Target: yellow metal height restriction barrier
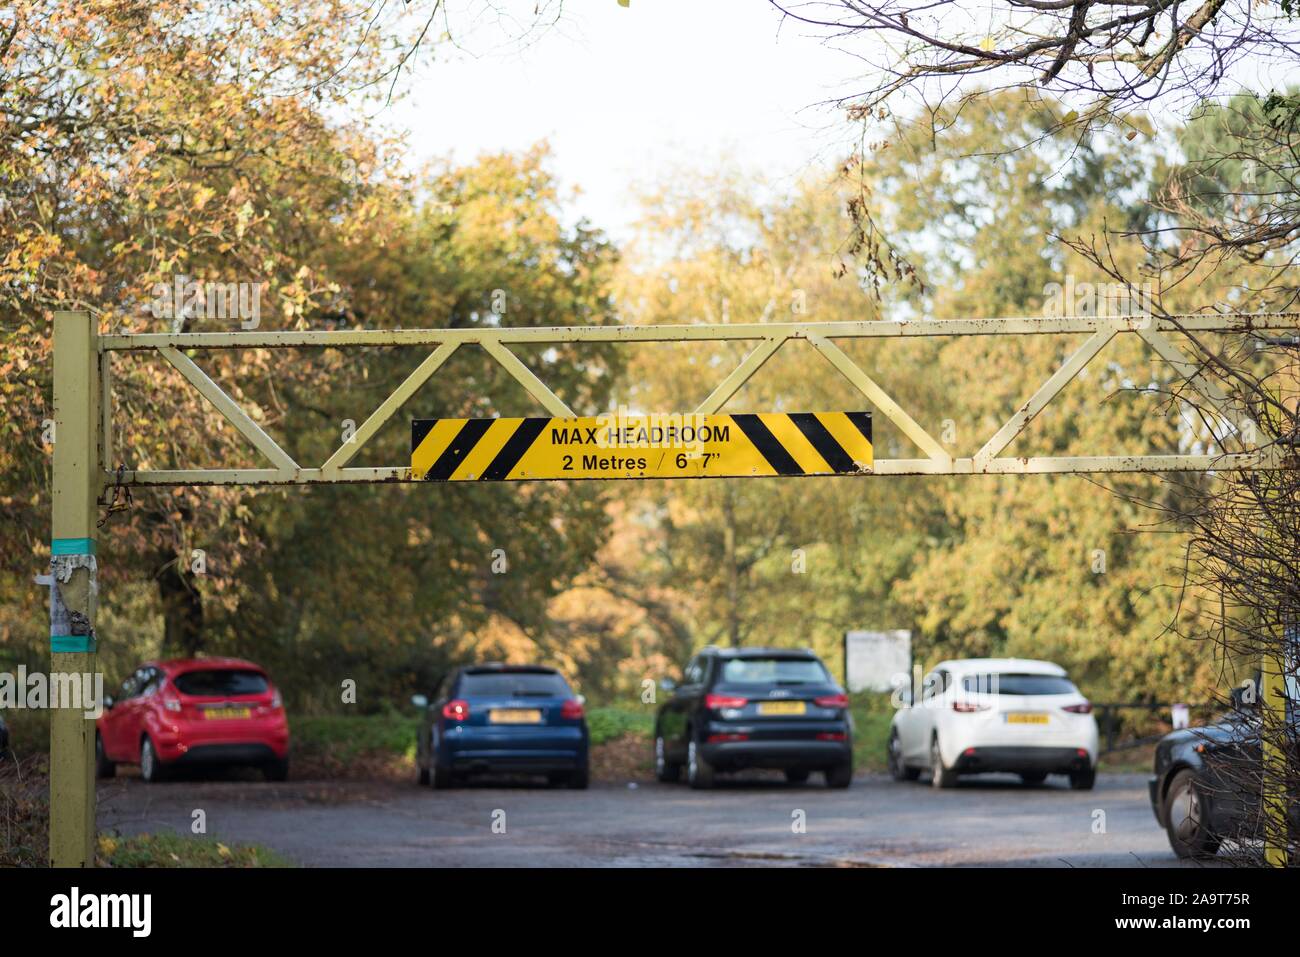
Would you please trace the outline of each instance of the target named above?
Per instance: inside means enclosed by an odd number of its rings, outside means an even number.
[[[414,419],[412,423],[411,478],[429,481],[498,481],[859,475],[872,469],[871,416],[866,412],[607,415],[591,417],[481,418]]]
[[[59,672],[94,672],[99,636],[96,631],[98,497],[111,490],[151,487],[255,486],[440,481],[687,478],[804,475],[930,476],[1198,472],[1292,468],[1293,451],[1276,441],[1199,451],[1117,453],[1104,443],[1077,455],[1006,455],[1006,451],[1068,385],[1122,335],[1141,338],[1167,367],[1226,422],[1241,421],[1240,399],[1225,395],[1180,341],[1200,332],[1256,334],[1271,329],[1295,335],[1300,313],[1226,313],[1207,311],[1183,315],[1074,316],[692,324],[513,327],[120,332],[103,336],[89,312],[59,312],[54,319],[54,416],[58,439],[53,462],[52,556],[66,573],[59,586],[65,613],[51,614],[51,667]],[[854,341],[1033,335],[1088,336],[972,454],[960,455],[935,437],[840,346]],[[262,426],[264,409],[248,409],[203,368],[205,352],[224,349],[430,349],[410,373],[321,464],[299,462]],[[688,414],[578,417],[513,349],[550,343],[628,344],[659,342],[746,344],[746,356]],[[264,460],[249,468],[224,459],[159,469],[117,458],[130,447],[115,438],[113,357],[121,353],[150,354],[171,366]],[[532,419],[416,419],[409,463],[352,465],[367,445],[460,349],[480,349],[550,416]],[[737,393],[782,348],[812,349],[898,432],[909,457],[874,458],[867,412],[721,414]],[[57,709],[51,718],[51,862],[60,868],[95,865],[94,723],[76,709]]]

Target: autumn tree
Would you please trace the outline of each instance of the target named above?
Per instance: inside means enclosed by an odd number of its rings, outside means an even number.
[[[43,651],[41,598],[29,579],[48,560],[50,371],[49,322],[57,309],[85,309],[96,315],[101,332],[424,326],[604,321],[608,245],[593,229],[561,227],[543,152],[491,158],[471,167],[404,172],[398,143],[376,136],[366,111],[388,100],[423,22],[393,19],[372,31],[365,4],[94,2],[71,6],[50,0],[6,10],[0,35],[0,168],[5,194],[0,210],[0,418],[7,433],[0,477],[3,641],[8,655],[34,661]],[[113,514],[100,534],[106,670],[119,671],[139,655],[236,648],[291,664],[302,641],[313,642],[303,660],[359,661],[373,654],[386,594],[404,588],[413,608],[410,624],[384,632],[429,650],[434,622],[466,641],[486,608],[528,622],[558,580],[593,547],[601,524],[584,493],[499,496],[437,509],[414,496],[376,522],[373,507],[348,490],[330,490],[320,502],[293,493],[179,489],[135,492],[131,508]],[[233,350],[194,354],[194,359],[288,449],[322,459],[339,443],[345,420],[362,420],[413,360],[409,353]],[[111,466],[152,469],[210,464],[254,465],[255,455],[163,361],[121,353],[111,363],[116,400]],[[500,372],[466,354],[446,374],[460,391],[435,386],[420,401],[429,414],[466,414],[525,407]],[[242,283],[259,291],[257,315],[207,315],[202,309],[173,309],[163,294],[179,282]],[[598,407],[612,368],[598,349],[578,363],[569,354],[524,357],[544,375],[549,364],[584,370],[555,383],[576,407]],[[465,568],[456,550],[478,557],[483,542],[502,543],[515,554],[513,587]],[[390,434],[376,439],[375,453],[403,444]]]

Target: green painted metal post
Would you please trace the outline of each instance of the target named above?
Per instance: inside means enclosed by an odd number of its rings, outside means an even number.
[[[54,438],[52,539],[51,674],[95,674],[96,666],[94,623],[97,592],[95,534],[98,497],[103,475],[99,445],[100,357],[95,321],[85,312],[59,312],[54,317]],[[94,722],[85,716],[94,703],[59,701],[50,718],[50,861],[54,867],[88,867],[94,865],[95,834]]]

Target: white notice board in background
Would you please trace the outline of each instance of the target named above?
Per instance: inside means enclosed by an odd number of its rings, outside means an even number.
[[[844,650],[846,689],[851,692],[866,691],[891,692],[897,683],[896,675],[904,675],[904,684],[909,678],[912,662],[911,633],[908,629],[885,631],[850,631],[845,634]]]

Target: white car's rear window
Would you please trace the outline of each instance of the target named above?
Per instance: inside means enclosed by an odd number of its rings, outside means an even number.
[[[1017,696],[1056,695],[1077,693],[1077,689],[1069,679],[1062,676],[1015,673],[990,673],[965,676],[963,680],[963,690],[973,693],[994,694]]]

